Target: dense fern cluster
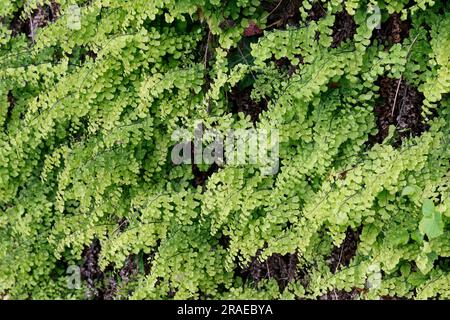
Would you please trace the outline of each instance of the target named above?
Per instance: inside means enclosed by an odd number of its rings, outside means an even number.
[[[66,286],[68,266],[86,267],[86,251],[96,241],[100,247],[97,264],[101,274],[96,284],[112,291],[114,298],[148,299],[227,298],[294,299],[315,299],[333,291],[358,292],[358,298],[450,298],[450,151],[449,144],[450,122],[450,8],[446,1],[359,1],[299,1],[297,22],[279,27],[271,21],[271,14],[289,4],[277,1],[243,0],[96,0],[90,1],[0,0],[0,299],[83,298],[92,287],[92,278],[78,290]],[[199,121],[206,127],[225,132],[230,129],[278,129],[280,134],[280,171],[275,175],[266,175],[256,166],[221,165],[201,186],[192,183],[195,173],[190,165],[174,166],[170,158],[173,132],[178,128],[191,128]],[[423,132],[413,135],[409,127],[392,125],[380,144],[373,141],[378,131],[376,107],[383,103],[380,80],[384,78],[397,79],[395,86],[408,82],[423,98],[419,107]],[[241,271],[256,261],[264,262],[276,255],[295,255],[294,271],[283,284],[270,272],[262,279],[243,276]],[[369,22],[378,7],[383,27],[394,14],[411,25],[406,36],[399,41],[383,41],[376,23]],[[236,88],[249,91],[251,100],[267,105],[255,123],[247,114],[234,112],[229,93]],[[349,231],[358,233],[357,249],[347,261],[333,261],[333,252],[343,244]],[[355,25],[354,34],[338,39],[335,22],[343,15]],[[58,12],[54,21],[34,28],[37,14],[56,7]],[[406,93],[394,87],[393,115],[401,115]],[[73,29],[68,23],[74,3],[81,8],[81,29]],[[123,277],[130,260],[137,261],[134,271]],[[272,13],[263,8],[274,1]],[[311,15],[312,10],[321,10],[321,15]],[[249,26],[256,30],[248,37]]]

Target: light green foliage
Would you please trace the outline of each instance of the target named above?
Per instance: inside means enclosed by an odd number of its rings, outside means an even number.
[[[432,201],[428,199],[426,199],[423,204],[422,211],[423,217],[420,223],[419,228],[423,235],[427,235],[431,239],[439,237],[443,234],[444,225],[442,219],[442,214],[436,210]]]
[[[131,254],[152,268],[147,275],[143,269],[127,283],[121,283],[116,297],[138,299],[174,298],[273,299],[316,298],[333,290],[361,290],[360,298],[391,296],[422,299],[450,297],[450,202],[449,191],[450,73],[450,17],[444,1],[320,1],[327,14],[317,21],[307,20],[314,1],[302,1],[300,26],[266,30],[258,40],[243,38],[243,32],[251,20],[264,28],[268,20],[259,0],[137,0],[53,1],[60,5],[60,18],[37,30],[33,41],[24,34],[13,36],[9,26],[15,14],[27,20],[35,9],[52,1],[0,0],[0,253],[0,298],[83,298],[85,290],[71,290],[66,285],[66,266],[82,264],[83,250],[97,238],[101,243],[99,266],[115,277]],[[192,128],[197,120],[220,131],[251,128],[280,130],[280,171],[274,176],[264,175],[258,167],[225,165],[208,179],[204,188],[192,186],[192,166],[171,164],[172,134],[178,127]],[[379,97],[379,77],[404,78],[424,95],[423,111],[429,129],[420,136],[408,138],[396,149],[388,141],[371,146],[367,141],[377,132],[374,108]],[[274,278],[255,283],[246,282],[234,271],[247,265],[260,249],[262,261],[276,253],[298,255],[298,269],[307,273],[307,279],[291,281],[281,292]],[[408,38],[388,48],[374,39],[374,26],[367,22],[371,14],[368,5],[378,5],[385,20],[394,11],[413,22]],[[231,88],[251,84],[254,101],[267,100],[267,108],[255,125],[243,114],[232,114],[228,98]],[[362,230],[356,253],[349,265],[333,270],[327,260],[334,246],[342,245],[347,229]],[[354,17],[357,34],[331,49],[336,13],[344,10]],[[76,3],[82,8],[81,30],[72,30],[67,23],[70,6]],[[290,75],[273,61],[286,58],[294,69]],[[233,20],[234,26],[223,28],[223,21]],[[245,45],[244,53],[237,50],[239,41]],[[230,239],[225,247],[222,238]]]

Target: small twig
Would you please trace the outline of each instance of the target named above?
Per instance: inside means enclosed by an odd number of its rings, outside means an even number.
[[[34,35],[33,17],[31,15],[29,21],[30,21],[29,25],[30,23],[30,37],[33,43],[35,42]]]
[[[249,67],[250,65],[247,59],[241,49],[239,45],[239,43],[237,46],[238,50],[244,61]],[[255,75],[253,71],[251,69],[250,71],[252,76],[255,82],[257,80]],[[265,96],[264,99],[268,105],[269,102]]]
[[[342,244],[339,257],[337,266],[336,267],[334,272],[336,273],[338,269],[340,266],[343,252],[344,246],[344,244]]]
[[[283,19],[283,18],[280,19],[267,26],[266,28],[269,29],[275,25],[276,25],[284,20]]]
[[[273,10],[267,14],[264,18],[265,19],[272,15],[279,7],[283,2],[285,0],[280,0],[279,2]]]
[[[405,86],[405,88],[402,99],[402,103],[400,108],[398,118],[402,116],[403,114],[404,107],[405,103],[405,99],[406,95],[408,92],[408,86]]]
[[[335,299],[336,300],[338,300],[338,296],[336,292],[336,290],[334,287],[333,291]]]
[[[207,81],[208,77],[208,59],[209,49],[209,45],[211,41],[212,34],[210,29],[209,28],[207,39],[205,50],[204,60],[205,74],[205,78]],[[211,111],[211,100],[210,98],[208,100],[207,111],[208,115]]]
[[[206,48],[205,49],[204,62],[205,70],[207,70],[208,57],[209,49],[209,44],[211,40],[211,31],[209,30],[207,38]]]
[[[271,279],[270,270],[270,269],[267,259],[266,262],[267,274],[269,281]]]
[[[325,14],[327,14],[327,12],[322,5],[320,1],[315,2],[317,3]]]
[[[250,66],[250,65],[247,59],[243,53],[238,43],[237,47],[239,52],[243,59],[246,64],[246,65]],[[254,80],[256,81],[256,77],[251,69],[251,73]]]
[[[402,74],[399,79],[397,87],[395,96],[393,105],[391,113],[392,118],[393,117],[395,112],[395,108],[397,101],[399,91],[401,83],[402,83],[403,77],[402,79],[403,75],[404,74]]]
[[[397,100],[400,87],[401,83],[403,80],[403,73],[402,73],[399,80],[397,87],[393,105],[392,108],[391,116],[393,117],[395,112],[395,108]],[[406,65],[409,61],[410,55],[413,47],[419,35],[418,33],[413,40],[408,50],[406,58],[405,66],[406,68]]]

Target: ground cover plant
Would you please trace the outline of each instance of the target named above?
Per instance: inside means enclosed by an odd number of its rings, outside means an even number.
[[[450,9],[447,1],[419,0],[406,1],[196,0],[103,0],[81,1],[57,0],[0,0],[0,299],[450,299],[450,99]],[[194,127],[198,125],[224,133],[230,130],[278,130],[279,168],[270,175],[257,165],[205,164],[174,164],[171,158],[176,130]]]

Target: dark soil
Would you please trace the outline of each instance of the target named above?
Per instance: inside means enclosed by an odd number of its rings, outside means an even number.
[[[219,245],[220,245],[225,249],[227,249],[229,247],[230,241],[230,237],[226,235],[222,234],[219,240]]]
[[[435,260],[434,265],[435,267],[439,267],[441,269],[445,271],[450,271],[450,257],[442,257],[442,256]],[[449,160],[450,162],[450,159]]]
[[[129,221],[125,218],[120,218],[118,221],[118,230],[121,232],[125,231],[125,230],[129,225]]]
[[[95,61],[97,57],[97,55],[94,51],[90,50],[87,50],[85,54],[85,55],[86,56],[80,60],[82,60],[82,62],[86,61],[86,58],[85,57],[89,57],[93,59]]]
[[[387,47],[389,47],[397,43],[401,43],[405,38],[409,37],[409,31],[411,27],[411,23],[410,20],[401,21],[399,13],[393,13],[388,19],[388,20],[381,24],[381,28],[374,31],[374,37]]]
[[[81,274],[82,278],[86,281],[88,288],[88,298],[98,299],[102,299],[103,295],[103,292],[99,285],[104,279],[104,274],[101,270],[99,266],[99,256],[101,249],[99,240],[95,239],[89,247],[85,249],[83,255],[84,263],[81,269]]]
[[[380,297],[380,300],[407,300],[407,299],[395,296],[384,296]]]
[[[352,39],[356,31],[356,24],[352,16],[350,15],[345,11],[337,12],[335,22],[333,28],[333,35],[332,33],[333,41],[331,47],[336,49],[343,41],[347,40]]]
[[[233,20],[229,19],[226,19],[220,23],[219,27],[224,31],[228,30],[236,26],[236,24]]]
[[[328,260],[331,264],[331,269],[335,274],[339,269],[341,267],[347,267],[356,254],[361,232],[361,229],[356,230],[356,231],[349,228],[346,233],[346,237],[342,244],[338,247],[334,247]]]
[[[9,104],[9,106],[11,109],[14,108],[16,101],[15,103],[15,98],[12,92],[13,91],[9,91],[7,95],[7,99]]]
[[[209,168],[207,171],[201,171],[197,165],[196,164],[192,164],[192,171],[194,175],[193,184],[194,187],[201,186],[201,187],[205,187],[207,181],[210,176],[215,173],[219,171],[219,166],[215,163],[213,163]]]
[[[293,65],[289,59],[285,57],[278,60],[275,60],[275,64],[280,71],[283,72],[283,71],[287,72],[288,76],[292,76],[298,69],[298,67],[297,65]],[[302,57],[299,57],[302,64],[303,59]]]
[[[308,13],[307,21],[317,21],[324,17],[327,13],[326,9],[324,8],[322,3],[319,1],[313,3],[311,10]]]
[[[25,21],[23,21],[20,17],[23,11],[24,10],[20,10],[16,12],[15,13],[10,24],[10,28],[12,31],[12,36],[14,37],[19,35],[20,34],[25,34],[27,37],[30,33],[30,26],[29,22]]]
[[[253,87],[248,87],[244,89],[241,89],[237,86],[231,89],[231,91],[228,97],[232,107],[231,111],[235,114],[241,112],[245,114],[250,116],[252,122],[256,123],[259,119],[260,114],[267,109],[268,104],[265,99],[259,102],[252,101],[251,94]]]
[[[56,2],[52,2],[48,5],[42,6],[38,6],[38,8],[33,11],[28,19],[22,19],[21,16],[23,12],[23,7],[15,13],[14,17],[11,22],[10,27],[13,36],[17,36],[20,34],[25,34],[28,38],[34,39],[34,35],[37,28],[47,26],[51,22],[56,21],[59,16],[60,12],[60,6]]]
[[[262,1],[261,8],[270,14],[267,18],[267,29],[282,29],[289,25],[290,26],[298,26],[300,21],[300,14],[299,9],[302,1],[298,0],[265,0],[267,1]]]
[[[134,255],[132,255],[126,258],[123,268],[119,271],[120,279],[121,277],[122,281],[126,282],[130,281],[131,278],[138,273],[138,257]]]
[[[147,275],[150,273],[150,255],[142,254],[143,264],[143,270],[140,270],[139,263],[139,256],[135,255],[130,255],[125,261],[123,266],[119,271],[117,275],[112,267],[108,267],[104,273],[99,266],[99,255],[101,250],[101,246],[99,240],[95,239],[90,246],[85,249],[82,256],[84,261],[81,271],[81,277],[87,284],[88,289],[87,296],[88,299],[101,300],[113,300],[117,294],[119,285],[118,284],[117,278],[120,278],[122,285],[127,283],[140,272],[142,272]]]
[[[13,95],[12,91],[9,91],[7,95],[8,106],[7,113],[5,117],[4,124],[4,129],[7,130],[7,127],[10,120],[12,116],[13,110],[16,103],[15,97]]]
[[[354,288],[351,292],[347,292],[342,290],[333,290],[320,297],[319,296],[319,300],[355,300],[359,296],[362,291],[362,290]]]
[[[150,272],[149,255],[143,253],[142,257],[144,270],[140,270],[139,263],[139,255],[132,255],[128,256],[122,268],[119,271],[117,276],[112,269],[108,273],[109,275],[106,279],[105,283],[103,284],[105,287],[101,293],[100,300],[114,300],[118,294],[119,286],[117,279],[120,278],[120,283],[123,285],[127,283],[137,276],[141,271],[147,276]]]
[[[377,118],[378,134],[371,141],[380,144],[388,135],[390,125],[396,125],[400,137],[394,143],[395,146],[399,146],[404,138],[412,136],[417,136],[427,130],[428,126],[423,123],[423,118],[421,114],[422,108],[422,103],[424,99],[423,94],[403,80],[399,83],[400,80],[384,77],[379,80],[381,102],[375,107],[375,111]]]
[[[194,144],[192,141],[191,146],[191,162],[192,172],[194,176],[194,178],[192,181],[192,185],[195,187],[201,186],[204,190],[207,181],[210,176],[215,173],[219,171],[219,167],[215,162],[209,167],[207,171],[201,171],[199,167],[195,162],[194,153]]]
[[[298,280],[301,275],[297,267],[298,259],[296,254],[288,254],[286,255],[274,254],[265,261],[259,261],[260,250],[257,254],[252,260],[250,264],[246,268],[237,271],[238,274],[248,281],[257,284],[262,280],[267,279],[275,279],[277,282],[282,291],[291,281]]]

